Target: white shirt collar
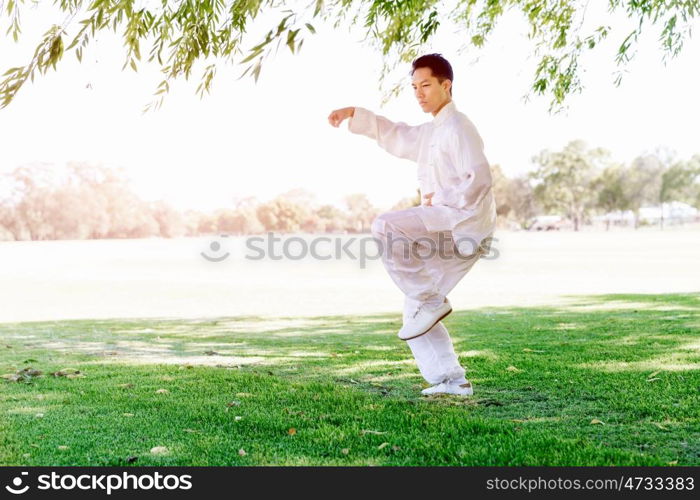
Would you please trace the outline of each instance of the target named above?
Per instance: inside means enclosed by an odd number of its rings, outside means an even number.
[[[443,123],[452,113],[456,111],[456,107],[454,102],[455,101],[451,100],[442,107],[438,113],[434,116],[433,120],[433,124],[437,126]]]

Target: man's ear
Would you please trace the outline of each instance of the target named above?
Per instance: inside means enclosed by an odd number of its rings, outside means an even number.
[[[443,79],[442,85],[446,92],[450,93],[450,91],[452,84],[451,80],[447,79],[445,79],[444,81]]]

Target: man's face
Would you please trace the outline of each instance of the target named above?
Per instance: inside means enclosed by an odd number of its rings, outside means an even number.
[[[416,69],[413,73],[412,81],[412,85],[414,92],[419,104],[424,112],[429,112],[434,114],[445,104],[450,100],[450,91],[451,81],[446,79],[441,83],[433,76],[430,68],[425,67]]]

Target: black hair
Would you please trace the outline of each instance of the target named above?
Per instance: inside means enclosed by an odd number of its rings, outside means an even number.
[[[449,62],[439,53],[434,53],[421,56],[413,61],[411,74],[412,76],[416,69],[425,67],[430,68],[433,76],[437,78],[441,84],[446,78],[453,82],[453,69]],[[452,86],[450,86],[450,95],[452,95]]]

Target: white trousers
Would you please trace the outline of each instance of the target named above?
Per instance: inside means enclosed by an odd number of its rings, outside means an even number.
[[[408,209],[384,213],[374,219],[371,229],[382,253],[382,261],[389,275],[405,295],[403,317],[404,323],[421,303],[440,304],[447,295],[485,252],[487,248],[480,247],[476,253],[470,256],[463,256],[456,250],[450,229],[430,233],[416,211],[417,206]],[[435,384],[448,380],[464,381],[465,369],[460,365],[447,329],[442,322],[438,323],[425,334],[407,341],[421,374],[428,383]]]

